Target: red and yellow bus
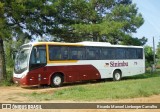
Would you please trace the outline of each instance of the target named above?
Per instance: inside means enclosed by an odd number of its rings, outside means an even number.
[[[13,78],[15,83],[18,83],[23,86],[27,86],[47,84],[56,87],[60,86],[66,82],[74,82],[78,81],[91,80],[111,78],[116,81],[120,80],[122,77],[135,75],[145,73],[145,59],[144,54],[143,47],[139,46],[134,46],[112,45],[110,43],[100,42],[90,42],[70,43],[48,42],[33,42],[35,43],[30,43],[22,45],[19,50],[16,57],[15,62],[14,73]]]

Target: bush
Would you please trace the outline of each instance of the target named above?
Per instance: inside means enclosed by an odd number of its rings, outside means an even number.
[[[158,64],[157,66],[156,64],[156,69],[160,69],[160,64]]]
[[[0,86],[10,86],[14,84],[13,81],[12,77],[13,79],[13,69],[11,68],[7,68],[7,79],[5,79],[0,82]]]

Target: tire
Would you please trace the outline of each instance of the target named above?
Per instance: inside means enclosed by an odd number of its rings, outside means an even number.
[[[62,75],[60,74],[56,74],[52,76],[54,77],[51,78],[51,87],[58,87],[62,86],[64,80]]]
[[[113,81],[120,81],[122,76],[121,71],[117,70],[116,69],[113,73]]]

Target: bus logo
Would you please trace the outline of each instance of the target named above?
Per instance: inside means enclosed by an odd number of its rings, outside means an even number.
[[[110,63],[110,67],[123,67],[128,66],[128,62],[123,61],[121,62],[118,61],[118,62],[111,61]]]
[[[109,67],[109,63],[105,63],[105,67]]]

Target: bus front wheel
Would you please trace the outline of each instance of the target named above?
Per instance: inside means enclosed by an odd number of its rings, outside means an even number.
[[[63,82],[63,76],[60,74],[54,74],[56,75],[52,76],[51,81],[51,87],[58,87],[62,86]]]
[[[121,80],[121,75],[122,75],[120,70],[115,70],[113,73],[113,81],[117,81]]]

